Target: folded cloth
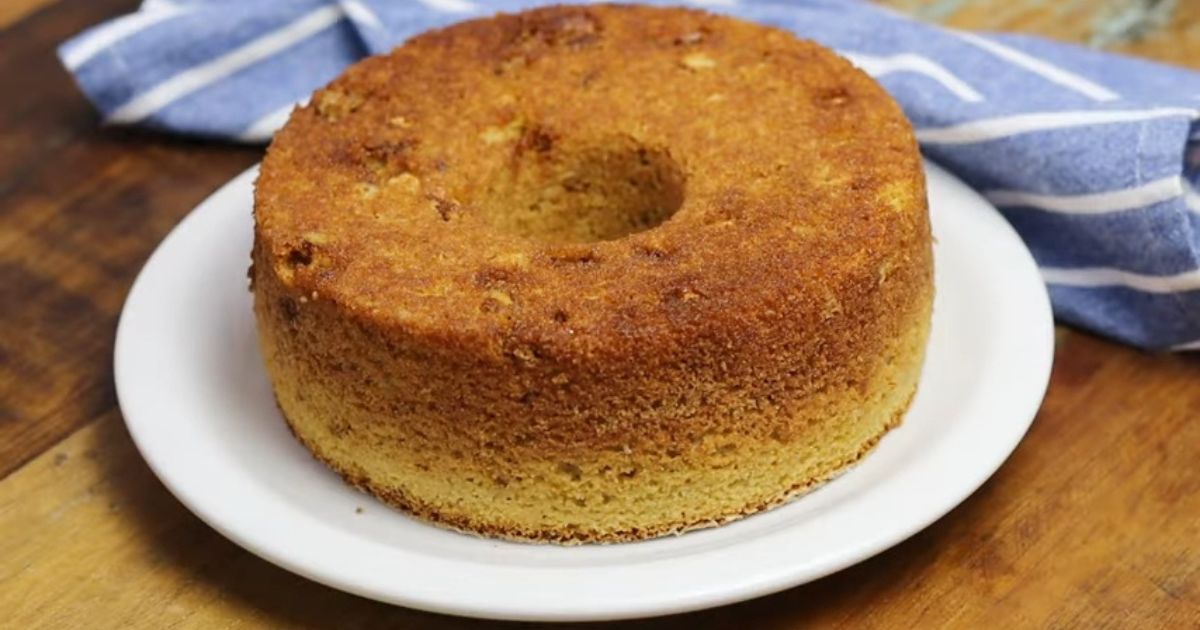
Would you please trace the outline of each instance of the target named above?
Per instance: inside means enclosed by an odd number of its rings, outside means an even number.
[[[853,0],[707,0],[705,8],[780,27],[833,48],[879,80],[902,105],[927,156],[960,177],[998,207],[1031,249],[1049,289],[1056,315],[1061,320],[1131,344],[1150,349],[1200,350],[1200,196],[1192,188],[1200,179],[1200,73],[1022,36],[966,33],[917,22],[882,8]],[[137,12],[90,29],[61,46],[59,56],[107,122],[245,142],[265,142],[286,119],[291,108],[358,58],[386,51],[416,33],[470,17],[520,9],[547,2],[452,0],[147,0]]]

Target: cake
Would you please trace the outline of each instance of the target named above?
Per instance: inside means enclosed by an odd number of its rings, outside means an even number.
[[[909,122],[876,82],[831,51],[782,31],[696,10],[595,5],[554,7],[466,22],[417,36],[390,53],[358,62],[293,113],[270,147],[256,185],[252,284],[261,348],[281,413],[301,443],[347,482],[418,518],[460,531],[508,539],[563,543],[632,541],[716,525],[776,506],[826,481],[860,459],[901,419],[917,387],[929,327],[933,292],[931,245],[922,164]]]

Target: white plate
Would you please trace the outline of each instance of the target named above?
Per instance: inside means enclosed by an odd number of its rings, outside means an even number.
[[[919,393],[904,421],[860,465],[824,487],[781,508],[721,527],[648,542],[563,548],[484,540],[427,526],[354,491],[318,463],[292,438],[278,413],[258,353],[246,275],[252,235],[252,169],[240,175],[195,209],[164,241],[145,266],[128,296],[117,334],[115,358],[116,388],[128,427],[143,456],[165,485],[188,507],[216,530],[265,559],[324,584],[386,602],[451,614],[526,620],[595,620],[657,615],[715,606],[767,594],[819,578],[895,545],[945,514],[981,485],[1015,448],[1036,413],[1047,385],[1053,350],[1052,320],[1046,293],[1032,259],[1013,231],[988,203],[939,168],[927,166],[936,247],[936,297],[931,341]]]

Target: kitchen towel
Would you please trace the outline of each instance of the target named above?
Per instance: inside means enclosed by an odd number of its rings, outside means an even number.
[[[1140,347],[1164,350],[1200,350],[1200,196],[1194,191],[1200,180],[1200,73],[1019,35],[964,33],[920,22],[858,0],[696,0],[693,5],[788,30],[831,47],[880,81],[903,106],[926,156],[956,174],[999,208],[1033,253],[1048,286],[1057,319]],[[385,52],[418,32],[474,17],[550,3],[510,0],[146,0],[137,12],[91,28],[60,47],[60,58],[107,123],[243,142],[267,142],[295,105],[362,56]]]

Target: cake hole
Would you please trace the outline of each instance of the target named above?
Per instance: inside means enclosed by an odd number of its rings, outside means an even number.
[[[447,222],[460,211],[459,203],[436,196],[432,196],[431,200],[440,219]]]
[[[291,247],[287,253],[286,259],[289,265],[293,267],[301,267],[310,265],[313,261],[314,251],[314,247],[312,243],[303,239],[298,246]]]
[[[538,347],[526,344],[518,344],[506,350],[506,354],[520,363],[529,366],[533,365],[543,358],[541,350]]]
[[[588,88],[601,76],[601,70],[591,70],[584,74],[580,81],[581,87]]]
[[[367,182],[359,182],[356,186],[356,192],[361,199],[368,200],[378,197],[379,189],[377,185]]]
[[[664,301],[675,304],[692,302],[707,297],[704,292],[690,286],[684,286],[680,287],[676,287],[668,291],[664,295]]]
[[[491,266],[483,266],[473,276],[474,283],[477,287],[484,288],[491,288],[501,286],[513,280],[514,276],[514,272],[510,270],[499,267]]]
[[[521,28],[515,39],[517,45],[535,42],[549,46],[565,45],[574,48],[590,45],[598,41],[603,30],[601,22],[587,9],[563,7],[554,12],[535,12],[521,16]]]
[[[666,250],[658,247],[650,246],[639,246],[635,248],[636,253],[645,258],[655,261],[661,261],[666,259],[669,255]]]
[[[376,182],[385,182],[394,177],[410,172],[412,168],[410,153],[415,143],[411,140],[385,140],[374,141],[364,144],[361,149],[360,163],[367,169]]]
[[[351,114],[361,107],[366,100],[364,96],[357,93],[344,91],[336,88],[327,88],[314,95],[313,102],[317,115],[326,121],[334,122]]]
[[[704,41],[709,32],[707,28],[702,28],[684,33],[673,39],[673,44],[677,46],[686,46],[698,44]]]
[[[540,135],[531,140],[509,142],[512,159],[486,179],[481,200],[465,200],[463,205],[477,207],[479,217],[497,231],[553,245],[609,241],[654,228],[669,219],[683,203],[685,178],[681,167],[666,150],[645,146],[631,138],[622,136],[585,144],[567,138],[550,141]]]
[[[837,86],[828,89],[817,91],[816,96],[817,104],[822,106],[839,107],[844,105],[849,102],[851,96],[848,90],[843,86]]]
[[[294,324],[300,315],[299,306],[296,301],[289,297],[284,297],[279,302],[280,309],[283,313],[285,320],[290,324]]]
[[[558,468],[560,472],[570,477],[572,481],[579,481],[582,477],[583,473],[580,467],[573,463],[565,462],[560,464]]]
[[[533,125],[524,129],[519,139],[517,147],[518,151],[534,151],[540,153],[547,153],[552,150],[555,142],[555,135],[548,129],[538,125]]]
[[[578,244],[569,244],[565,246],[556,246],[547,251],[547,256],[554,264],[587,265],[597,262],[597,252],[590,246]]]

